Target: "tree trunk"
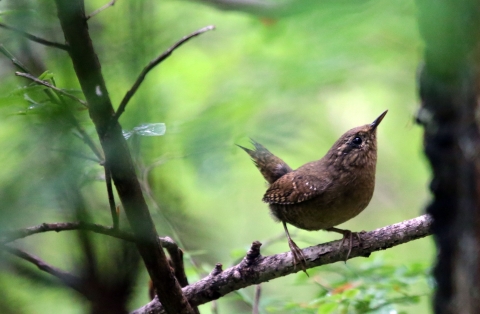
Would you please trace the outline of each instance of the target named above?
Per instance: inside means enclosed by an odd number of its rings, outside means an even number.
[[[422,102],[417,118],[425,130],[424,136],[425,152],[433,169],[433,178],[430,186],[434,199],[427,209],[434,219],[433,231],[438,253],[434,274],[438,286],[434,299],[434,313],[480,313],[480,266],[479,262],[480,228],[480,167],[479,160],[480,136],[476,118],[478,90],[478,75],[476,69],[475,51],[478,42],[479,10],[480,6],[477,1],[463,0],[459,1],[447,0],[443,1],[417,0],[420,30],[425,42],[424,64],[421,69],[418,83]]]

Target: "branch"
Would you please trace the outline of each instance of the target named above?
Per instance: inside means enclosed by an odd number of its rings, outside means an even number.
[[[70,118],[71,122],[75,127],[79,133],[77,136],[79,138],[86,144],[97,157],[100,164],[103,164],[105,158],[100,150],[94,142],[92,138],[87,134],[85,130],[79,123],[76,118],[72,115],[70,115]]]
[[[0,235],[0,245],[4,244],[36,234],[53,231],[58,232],[64,231],[83,230],[90,231],[96,233],[110,236],[119,239],[131,242],[135,242],[135,238],[133,234],[129,232],[118,230],[114,228],[92,223],[82,222],[59,222],[57,223],[45,223],[38,225],[6,232]],[[169,237],[159,237],[162,247],[172,252],[179,249],[177,244]]]
[[[94,11],[86,17],[87,20],[98,14],[108,8],[116,4],[116,0],[111,0],[110,2],[106,4]]]
[[[113,118],[113,121],[117,122],[119,118],[124,111],[126,106],[135,93],[136,92],[148,73],[150,71],[156,66],[168,57],[173,53],[173,51],[192,38],[197,36],[210,30],[215,29],[215,26],[211,25],[200,29],[184,37],[156,58],[151,61],[142,71],[133,85],[123,98]]]
[[[108,164],[105,161],[104,165],[104,169],[106,186],[109,204],[110,210],[111,211],[113,228],[115,229],[119,229],[119,214],[117,213],[114,196],[110,171]]]
[[[36,234],[54,231],[56,232],[78,230],[84,230],[106,235],[131,242],[135,242],[135,237],[131,233],[119,230],[114,227],[109,227],[92,223],[80,222],[66,222],[64,223],[45,223],[35,226],[7,232],[0,234],[0,244],[4,244],[23,238]],[[176,275],[179,282],[182,287],[187,286],[188,282],[184,271],[183,260],[183,252],[173,240],[169,237],[160,237],[159,240],[162,246],[168,251],[174,265]]]
[[[155,226],[144,198],[135,172],[135,168],[126,142],[123,136],[121,127],[116,121],[112,122],[114,111],[112,104],[101,69],[101,65],[97,56],[89,33],[83,0],[55,0],[58,16],[66,41],[70,45],[69,54],[77,77],[88,104],[90,117],[95,125],[105,156],[105,160],[109,166],[112,179],[115,185],[126,215],[136,239],[135,243],[153,283],[158,296],[168,313],[174,313],[189,314],[194,312],[184,295],[168,263],[166,255],[161,246]]]
[[[62,50],[67,51],[69,50],[69,46],[62,44],[54,42],[49,41],[33,35],[13,27],[0,23],[0,27],[5,29],[10,30],[21,35],[21,36],[25,37],[30,40],[44,45],[47,46],[54,47]]]
[[[255,293],[254,300],[252,308],[252,314],[259,314],[259,306],[261,294],[261,290],[262,290],[261,284],[259,284],[255,286]]]
[[[68,222],[66,223],[44,223],[40,225],[12,231],[0,234],[0,245],[4,245],[7,243],[35,234],[54,231],[56,232],[78,230],[92,231],[92,232],[106,235],[131,242],[135,242],[135,238],[133,234],[120,230],[114,226],[112,227],[108,227],[96,224],[81,222]],[[169,237],[158,238],[161,244],[169,253],[174,269],[174,274],[182,288],[189,284],[186,275],[183,260],[183,252],[173,240]],[[199,313],[197,308],[193,306],[194,313]]]
[[[55,231],[56,232],[78,230],[83,230],[106,235],[131,242],[135,242],[135,238],[134,235],[128,232],[118,230],[116,227],[108,227],[96,224],[83,222],[67,222],[65,223],[45,223],[35,226],[7,232],[0,234],[0,245],[4,244],[39,233]],[[161,237],[159,240],[161,244],[168,252],[171,258],[174,268],[176,277],[180,285],[184,287],[188,285],[188,281],[185,272],[183,260],[183,252],[173,240],[169,237]]]
[[[84,230],[106,235],[131,242],[135,242],[135,238],[134,235],[128,232],[117,230],[113,228],[91,223],[81,222],[67,222],[63,223],[45,223],[35,226],[7,232],[0,234],[0,244],[4,244],[36,234],[53,231],[57,232],[77,230]],[[169,237],[165,240],[162,240],[162,245],[165,246],[165,243],[170,246],[172,241]]]
[[[19,69],[24,72],[29,72],[25,65],[24,65],[9,52],[3,45],[4,44],[0,44],[0,53],[1,53],[8,58],[9,58],[14,65],[15,66]]]
[[[19,72],[15,72],[15,75],[23,77],[31,80],[38,84],[45,86],[61,94],[78,102],[84,106],[84,107],[88,108],[88,106],[86,102],[71,94],[43,80],[41,80],[30,74],[26,73]]]
[[[179,248],[176,242],[169,237],[160,238],[163,247],[167,249],[174,269],[174,274],[182,288],[188,286],[189,284],[186,274],[184,266],[183,255],[183,250]],[[197,306],[191,306],[195,314],[200,314]]]
[[[205,278],[183,289],[184,293],[192,304],[199,305],[219,298],[226,294],[248,286],[257,284],[300,271],[293,269],[291,256],[290,252],[265,257],[259,256],[261,243],[255,242],[246,258],[239,264],[223,271],[221,264],[217,264],[214,270]],[[373,252],[382,250],[430,235],[432,220],[427,214],[419,217],[372,231],[361,233],[362,242],[360,246],[358,240],[354,239],[353,247],[349,259],[361,256],[368,256]],[[116,238],[134,242],[135,238],[131,233],[96,224],[80,222],[69,222],[65,223],[46,223],[28,228],[11,231],[0,235],[0,245],[35,234],[53,231],[87,230],[97,233],[111,236]],[[307,269],[322,265],[344,260],[347,248],[337,249],[342,240],[338,240],[304,249],[304,254],[307,260]],[[168,250],[173,257],[176,250],[180,250],[175,242],[170,237],[158,238],[162,246]],[[138,314],[151,310],[155,313],[164,313],[160,304],[155,300],[133,313]]]
[[[215,271],[205,278],[184,288],[183,292],[192,305],[200,305],[219,298],[231,292],[253,285],[268,281],[300,271],[298,267],[294,269],[290,252],[264,257],[260,255],[261,242],[255,241],[246,256],[239,264],[223,271]],[[362,242],[360,246],[358,239],[354,239],[353,247],[349,258],[369,256],[373,252],[382,250],[430,235],[432,220],[430,216],[424,215],[419,217],[369,232],[360,232]],[[349,247],[343,247],[339,251],[340,240],[331,242],[307,248],[303,250],[307,263],[306,267],[311,268],[344,260]],[[141,308],[136,310],[131,314],[156,313],[165,313],[159,300],[155,299]]]
[[[39,269],[56,277],[64,284],[69,287],[85,295],[85,289],[82,288],[81,279],[69,273],[50,265],[39,258],[26,252],[22,250],[5,245],[5,246],[0,247],[5,251],[31,263],[38,267]]]

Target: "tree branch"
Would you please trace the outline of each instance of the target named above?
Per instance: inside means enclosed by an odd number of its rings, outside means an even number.
[[[111,176],[109,167],[107,163],[105,161],[104,166],[105,180],[108,198],[110,210],[111,211],[113,228],[115,229],[119,229],[119,216],[117,212],[113,191]]]
[[[114,237],[120,239],[132,242],[136,241],[134,235],[128,232],[117,230],[113,228],[91,223],[81,222],[67,222],[61,223],[44,223],[39,225],[7,232],[0,234],[0,244],[4,244],[36,234],[53,231],[57,232],[77,230],[85,230]],[[168,244],[173,241],[170,239],[169,240],[162,241]]]
[[[261,295],[261,291],[262,289],[261,284],[259,284],[255,286],[255,291],[254,300],[252,308],[252,314],[259,314],[259,307]]]
[[[0,234],[0,245],[4,245],[7,243],[35,234],[54,231],[56,232],[78,230],[83,230],[106,235],[131,242],[135,242],[135,237],[131,233],[120,230],[114,226],[110,227],[84,222],[69,222],[65,223],[45,223],[35,226],[7,232]],[[175,275],[182,288],[189,284],[185,271],[183,259],[183,252],[173,240],[169,237],[163,237],[158,239],[162,246],[168,251],[174,268]],[[195,313],[199,313],[197,308],[195,306],[193,309]]]
[[[44,223],[39,225],[7,232],[0,234],[0,244],[4,244],[39,233],[55,231],[56,232],[78,230],[84,230],[106,235],[131,242],[135,242],[135,237],[131,233],[119,230],[114,227],[108,227],[96,224],[83,222],[68,222],[64,223]],[[159,240],[162,246],[168,251],[175,269],[175,275],[181,286],[184,287],[188,285],[188,281],[185,273],[183,261],[183,252],[173,240],[169,237],[160,237]]]
[[[94,11],[86,17],[87,19],[87,20],[98,14],[108,8],[115,5],[116,1],[117,0],[111,0],[110,2],[106,4]]]
[[[155,289],[160,300],[168,313],[194,314],[194,311],[183,294],[181,288],[171,270],[164,252],[159,241],[157,232],[143,195],[135,172],[135,168],[126,142],[123,137],[121,127],[117,121],[112,122],[114,111],[101,70],[101,66],[89,33],[83,0],[55,0],[57,8],[57,13],[66,41],[70,45],[69,53],[76,74],[88,104],[90,117],[95,125],[105,155],[105,159],[109,166],[111,175],[136,240],[135,243],[152,280]]]
[[[67,51],[69,50],[69,46],[62,44],[46,40],[23,31],[18,29],[14,27],[12,27],[2,23],[0,23],[0,27],[5,29],[10,30],[21,35],[21,36],[25,37],[30,40],[41,44],[47,46],[54,47],[62,50]]]
[[[200,29],[184,37],[156,58],[151,61],[142,71],[133,85],[123,98],[113,118],[113,121],[118,121],[119,118],[124,111],[126,106],[135,93],[138,89],[148,73],[150,71],[156,66],[168,57],[173,53],[173,51],[192,38],[197,36],[210,30],[215,29],[215,26],[211,25]]]
[[[57,278],[65,285],[85,295],[86,290],[82,288],[81,279],[69,273],[50,265],[39,258],[22,250],[5,245],[0,247],[5,251],[31,263],[38,267],[41,270],[52,275]]]
[[[1,53],[5,56],[10,59],[14,66],[15,66],[19,69],[24,72],[29,72],[25,65],[24,65],[9,52],[3,45],[4,44],[0,44],[0,53]]]
[[[207,277],[182,289],[191,305],[200,305],[219,298],[233,291],[301,271],[298,267],[294,269],[290,252],[264,257],[260,255],[260,249],[261,243],[256,241],[252,246],[246,257],[238,264],[224,271],[214,271]],[[367,257],[373,252],[382,250],[430,235],[432,220],[427,214],[419,217],[369,232],[360,232],[362,241],[361,246],[355,238],[349,259],[360,256]],[[339,251],[340,240],[305,248],[303,252],[306,258],[307,268],[311,268],[344,260],[349,247],[342,247]],[[143,307],[132,312],[132,314],[147,314],[165,313],[159,300],[155,299]]]
[[[248,286],[257,284],[300,271],[293,268],[290,252],[263,257],[259,255],[261,242],[254,242],[250,251],[241,263],[224,271],[221,264],[217,264],[209,276],[183,289],[184,293],[193,305],[199,305],[219,298],[226,294]],[[382,250],[430,235],[431,231],[432,218],[426,214],[419,217],[369,232],[361,232],[362,244],[355,238],[349,259],[361,256],[367,257],[373,252]],[[96,224],[80,222],[69,222],[65,223],[46,223],[28,228],[11,231],[0,235],[0,245],[35,234],[53,231],[86,230],[101,234],[108,235],[116,238],[134,242],[135,238],[131,233]],[[304,254],[307,260],[307,269],[344,260],[348,248],[344,247],[339,251],[340,240],[339,240],[303,249]],[[165,313],[159,302],[155,300],[134,312],[135,314],[146,313],[151,310],[155,313]],[[167,249],[173,257],[179,249],[176,243],[169,237],[158,238],[163,247]]]
[[[38,225],[6,232],[0,235],[0,245],[4,244],[36,234],[53,231],[58,232],[64,231],[83,230],[90,231],[96,233],[110,236],[119,239],[131,242],[135,242],[136,240],[133,234],[129,232],[118,230],[114,228],[92,223],[82,222],[58,222],[56,223],[45,223]],[[159,240],[164,248],[172,252],[179,249],[177,244],[169,237],[160,237]]]

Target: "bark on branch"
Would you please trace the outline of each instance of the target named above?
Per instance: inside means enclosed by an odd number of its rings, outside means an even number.
[[[218,267],[207,277],[182,289],[184,294],[192,305],[200,305],[219,298],[233,291],[253,285],[268,281],[300,271],[300,268],[294,269],[292,263],[292,257],[290,252],[264,257],[260,255],[261,242],[255,241],[243,261],[236,265],[223,271]],[[430,216],[424,215],[419,217],[372,231],[359,233],[362,239],[361,246],[356,238],[354,241],[352,251],[349,258],[369,256],[373,252],[382,250],[430,235],[432,220]],[[307,269],[344,260],[349,248],[344,246],[339,251],[340,240],[331,242],[307,248],[303,250],[307,263]],[[140,309],[135,310],[132,314],[147,314],[165,313],[163,307],[156,298]]]

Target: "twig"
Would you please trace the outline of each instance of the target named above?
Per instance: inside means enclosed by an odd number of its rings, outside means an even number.
[[[15,72],[15,75],[19,76],[24,77],[33,81],[38,84],[45,86],[61,94],[78,102],[84,106],[84,107],[88,108],[88,106],[86,102],[69,93],[64,91],[65,90],[60,89],[53,85],[45,81],[39,79],[32,75],[28,73],[19,72]]]
[[[259,314],[259,306],[261,294],[261,284],[259,284],[255,286],[255,293],[253,305],[252,314]]]
[[[184,37],[156,58],[151,61],[141,72],[133,85],[123,98],[113,118],[112,123],[116,122],[124,111],[126,106],[135,93],[136,92],[148,73],[150,71],[156,66],[168,57],[173,53],[173,51],[192,38],[197,36],[210,30],[216,29],[214,25],[209,25],[194,32]]]
[[[2,45],[4,44],[0,44],[0,53],[1,53],[12,61],[13,64],[22,71],[25,72],[29,73],[30,71],[17,59]]]
[[[218,308],[218,304],[216,300],[213,300],[211,303],[211,310],[212,314],[219,314]]]
[[[164,237],[162,246],[167,249],[174,267],[174,272],[177,279],[182,288],[189,284],[186,275],[184,267],[183,258],[183,252],[173,240],[169,237]]]
[[[132,233],[97,224],[82,222],[59,222],[55,223],[45,223],[34,226],[1,233],[0,236],[0,245],[4,244],[36,234],[47,232],[55,232],[79,230],[84,230],[113,237],[119,239],[131,242],[135,242],[135,238]],[[169,237],[159,237],[159,240],[162,246],[168,250],[179,250],[178,245]]]
[[[113,6],[116,2],[116,0],[111,0],[110,2],[106,4],[94,11],[86,17],[87,20],[91,18],[101,12],[109,7]]]
[[[82,287],[80,278],[77,277],[69,273],[50,265],[39,258],[24,251],[19,249],[5,245],[0,248],[7,252],[31,263],[37,266],[41,270],[50,274],[56,277],[64,284],[78,291],[83,294],[86,293]]]
[[[259,251],[259,243],[254,242],[249,252],[242,262],[219,273],[211,274],[205,278],[184,288],[183,292],[191,304],[200,305],[219,298],[231,292],[256,284],[268,281],[300,271],[299,266],[295,269],[292,264],[293,259],[290,252],[263,257]],[[349,259],[360,256],[365,257],[376,251],[382,250],[430,235],[432,220],[430,216],[424,215],[419,217],[372,231],[361,233],[362,245],[355,238]],[[306,267],[311,268],[340,261],[344,261],[348,248],[339,248],[341,240],[335,241],[307,248],[303,250],[307,262]],[[133,314],[150,313],[148,314],[165,313],[161,304],[155,299],[143,307],[131,313]]]
[[[105,158],[100,150],[96,145],[91,137],[87,134],[85,130],[78,122],[76,118],[72,115],[70,115],[70,118],[71,122],[77,130],[80,133],[78,137],[88,146],[97,157],[98,158],[100,163],[102,164],[103,163]]]
[[[119,229],[119,217],[117,213],[116,208],[112,185],[111,175],[109,167],[107,162],[105,162],[104,167],[105,175],[105,179],[108,197],[109,205],[112,217],[113,227],[115,229]]]
[[[54,47],[62,50],[67,51],[69,50],[69,46],[62,44],[46,40],[23,31],[14,27],[6,25],[7,24],[0,23],[0,27],[5,29],[10,30],[23,36],[32,41],[42,44],[46,46]]]
[[[181,287],[185,287],[189,285],[184,266],[183,255],[183,250],[179,248],[177,244],[169,237],[162,237],[161,239],[163,247],[168,251],[174,270],[174,274]],[[197,306],[191,306],[195,314],[200,314]]]
[[[135,240],[133,234],[123,231],[113,229],[113,228],[91,223],[81,222],[67,222],[61,223],[44,223],[39,225],[7,232],[0,234],[0,244],[4,244],[39,233],[54,231],[56,232],[76,230],[85,230],[114,237],[125,240],[134,242]]]

